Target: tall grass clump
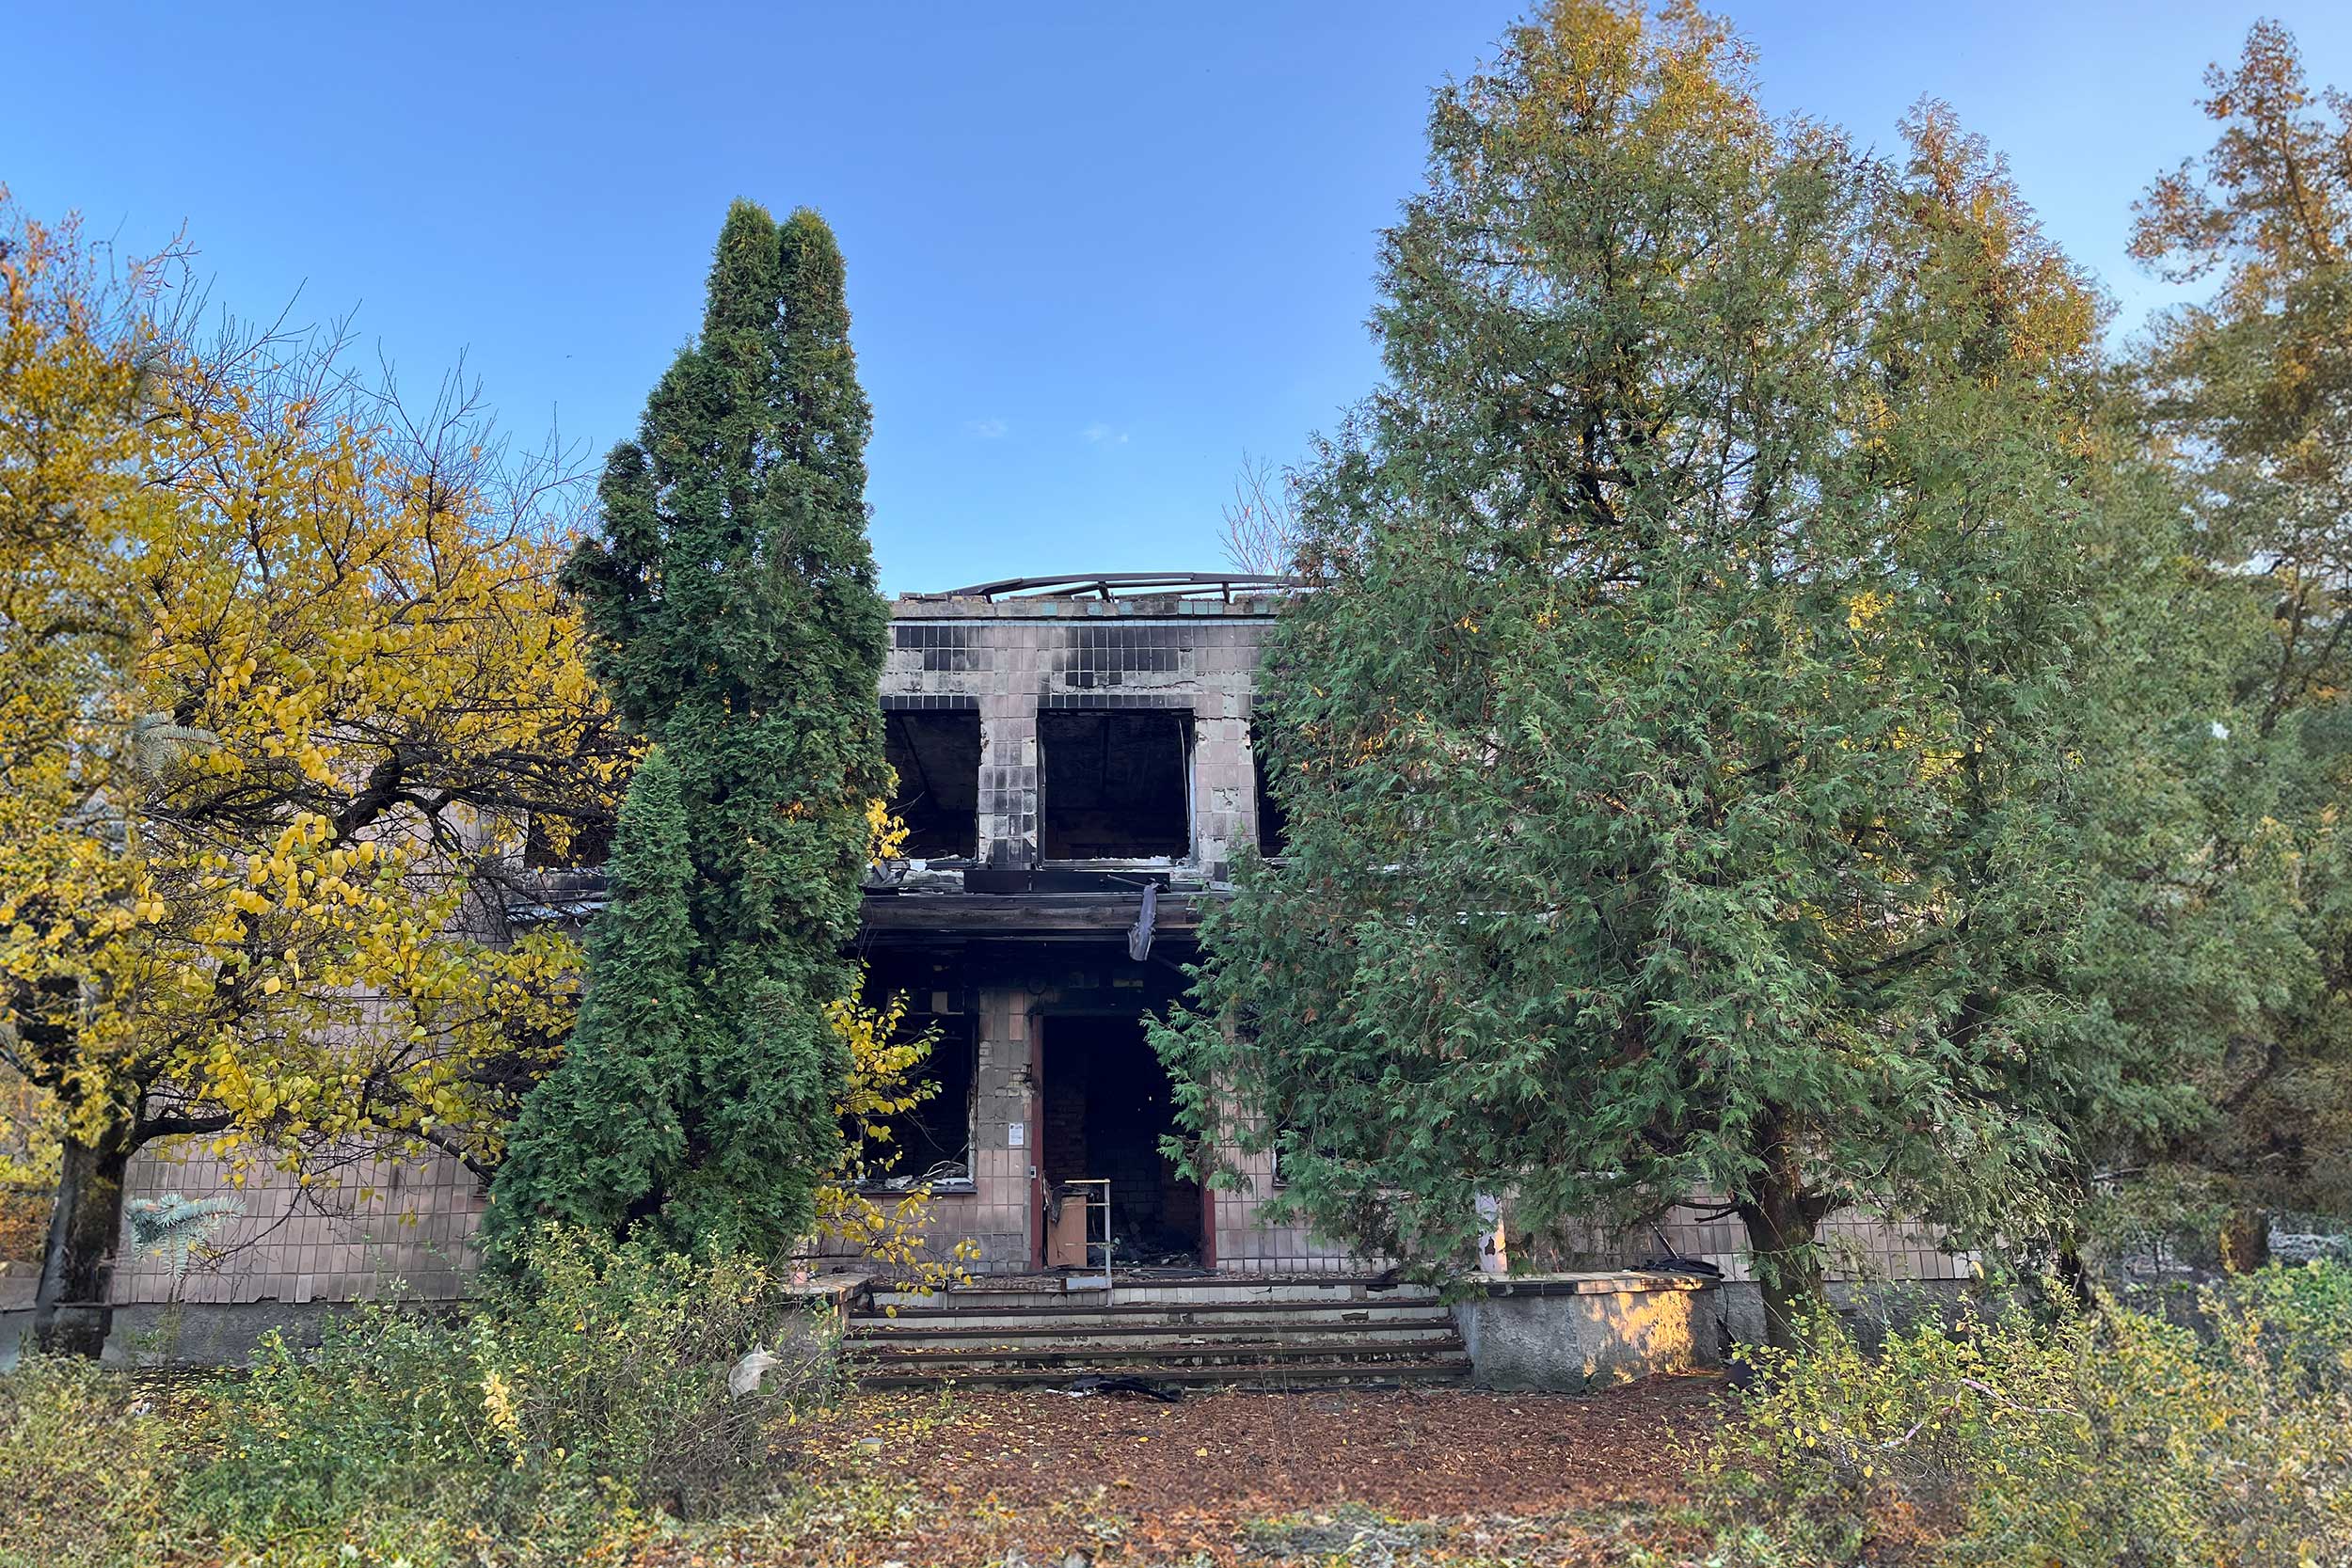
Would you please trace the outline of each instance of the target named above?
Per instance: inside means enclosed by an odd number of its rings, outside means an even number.
[[[83,1358],[29,1355],[0,1379],[0,1568],[103,1568],[162,1561],[180,1532],[172,1513],[182,1468],[202,1443],[199,1402],[181,1399],[170,1387],[108,1371]]]

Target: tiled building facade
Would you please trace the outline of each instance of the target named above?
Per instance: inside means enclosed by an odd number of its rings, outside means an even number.
[[[1239,845],[1279,846],[1251,745],[1253,681],[1279,597],[1230,580],[1150,591],[975,592],[898,599],[881,696],[910,834],[906,862],[869,886],[861,946],[876,988],[908,996],[916,1024],[933,1027],[940,1095],[904,1129],[907,1175],[930,1178],[932,1251],[964,1248],[978,1273],[1022,1273],[1069,1259],[1061,1215],[1083,1193],[1069,1182],[1108,1180],[1120,1263],[1183,1262],[1240,1274],[1330,1273],[1363,1267],[1346,1249],[1265,1216],[1274,1177],[1268,1159],[1241,1161],[1239,1189],[1201,1191],[1157,1152],[1169,1122],[1168,1086],[1140,1022],[1180,994],[1200,909],[1227,884]],[[394,1279],[426,1298],[461,1291],[485,1195],[454,1162],[402,1164],[362,1164],[311,1189],[258,1175],[239,1195],[247,1211],[222,1229],[223,1258],[175,1283],[163,1262],[125,1247],[113,1287],[118,1303],[351,1300],[381,1293]],[[1616,1243],[1597,1236],[1574,1261],[1594,1264],[1678,1253],[1744,1275],[1738,1222],[1674,1216],[1656,1232]],[[1852,1216],[1831,1225],[1867,1272],[1905,1278],[1954,1277],[1963,1266],[1909,1229]],[[132,1196],[221,1191],[226,1173],[213,1164],[149,1154],[134,1167]]]

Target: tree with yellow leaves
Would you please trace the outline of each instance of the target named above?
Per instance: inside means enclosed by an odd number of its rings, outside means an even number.
[[[502,465],[470,398],[449,389],[422,419],[342,373],[340,339],[228,333],[202,348],[158,316],[152,268],[110,278],[71,226],[49,230],[9,210],[5,226],[8,321],[0,360],[0,540],[12,594],[0,630],[9,790],[0,823],[0,1056],[54,1100],[63,1154],[35,1323],[47,1342],[89,1352],[101,1343],[127,1161],[146,1144],[192,1138],[294,1169],[355,1154],[441,1149],[487,1173],[515,1103],[568,1024],[578,969],[573,944],[552,931],[507,940],[503,879],[526,820],[598,821],[623,762],[552,579],[566,541],[549,518],[562,475]]]

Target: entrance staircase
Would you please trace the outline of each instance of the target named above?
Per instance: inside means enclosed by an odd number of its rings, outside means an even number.
[[[979,1281],[941,1291],[877,1287],[850,1311],[845,1347],[862,1385],[883,1389],[933,1386],[1060,1387],[1092,1377],[1136,1378],[1155,1386],[1268,1389],[1467,1383],[1470,1363],[1448,1308],[1427,1288],[1329,1277],[1266,1279],[1230,1275],[1181,1280],[1117,1281],[1112,1289],[1070,1290],[1049,1275]]]

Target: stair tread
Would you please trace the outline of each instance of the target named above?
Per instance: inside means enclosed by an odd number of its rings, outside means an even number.
[[[1319,1335],[1452,1333],[1454,1327],[1450,1318],[1434,1317],[1423,1320],[1229,1323],[1201,1324],[1166,1323],[1039,1324],[926,1325],[871,1324],[852,1322],[845,1337],[851,1343],[905,1343],[949,1339],[1066,1338],[1130,1338],[1260,1334],[1273,1332]]]
[[[1403,1344],[1289,1344],[1275,1342],[1232,1342],[1188,1347],[1148,1347],[1119,1350],[1087,1346],[1019,1348],[966,1348],[898,1351],[867,1358],[867,1365],[882,1367],[938,1365],[959,1362],[1049,1361],[1067,1364],[1087,1361],[1146,1363],[1158,1359],[1194,1362],[1205,1357],[1259,1360],[1342,1360],[1408,1359],[1416,1355],[1443,1355],[1462,1352],[1461,1340]]]
[[[1447,1314],[1450,1310],[1443,1303],[1427,1299],[1390,1300],[1251,1301],[1060,1303],[1030,1305],[969,1303],[961,1305],[861,1308],[851,1313],[851,1322],[896,1322],[1010,1315],[1028,1317],[1133,1316],[1178,1312],[1216,1315],[1276,1315],[1290,1312],[1367,1311],[1389,1313]]]
[[[1425,1288],[1405,1287],[1373,1295],[1344,1287],[1272,1287],[1248,1296],[1200,1299],[1163,1288],[1145,1300],[1128,1296],[1061,1299],[1032,1287],[999,1291],[961,1290],[910,1297],[903,1307],[866,1306],[850,1314],[845,1344],[860,1362],[859,1381],[873,1386],[906,1386],[946,1382],[997,1386],[1058,1386],[1092,1374],[1137,1376],[1152,1381],[1198,1386],[1280,1386],[1314,1383],[1387,1384],[1468,1381],[1472,1367],[1449,1307]]]
[[[1184,1354],[1204,1351],[1277,1348],[1293,1353],[1333,1353],[1356,1349],[1391,1351],[1463,1343],[1458,1335],[1431,1333],[1407,1337],[1372,1338],[1350,1336],[1317,1336],[1184,1338],[1173,1337],[1140,1338],[1089,1337],[1050,1339],[944,1338],[882,1341],[848,1341],[844,1347],[852,1354],[870,1358],[902,1355],[1014,1354],[1067,1354],[1095,1352],[1126,1355],[1164,1353]]]
[[[1179,1367],[1145,1371],[1130,1367],[1063,1367],[983,1370],[957,1377],[903,1370],[868,1375],[861,1383],[870,1387],[918,1386],[945,1382],[999,1386],[1065,1384],[1089,1375],[1140,1376],[1147,1382],[1181,1385],[1250,1385],[1265,1382],[1452,1382],[1467,1380],[1471,1369],[1468,1356],[1459,1354],[1411,1361],[1381,1362],[1292,1363],[1264,1366]]]

